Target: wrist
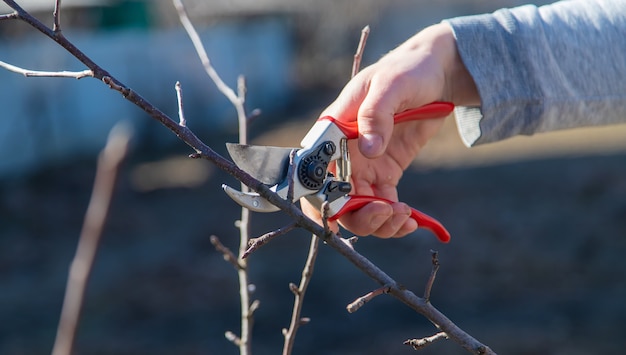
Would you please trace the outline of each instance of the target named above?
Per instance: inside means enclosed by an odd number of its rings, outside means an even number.
[[[456,40],[452,27],[448,24],[444,22],[430,27],[425,30],[432,32],[431,36],[433,54],[437,57],[443,67],[444,77],[444,83],[442,95],[442,100],[451,102],[458,106],[480,106],[480,97],[475,83],[472,76],[467,69],[458,51]]]

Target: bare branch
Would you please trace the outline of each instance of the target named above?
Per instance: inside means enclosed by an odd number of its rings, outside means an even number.
[[[182,87],[179,81],[177,81],[175,85],[175,89],[177,94],[178,109],[179,119],[179,125],[183,127],[186,127],[186,120],[184,114],[183,102],[182,95]]]
[[[94,75],[91,70],[76,71],[39,71],[26,69],[12,65],[6,62],[0,61],[0,67],[13,72],[24,75],[26,77],[46,77],[69,78],[80,79],[86,77],[93,77]]]
[[[402,343],[406,345],[412,346],[414,350],[420,350],[437,341],[445,339],[448,339],[448,335],[444,332],[440,332],[431,336],[419,339],[408,339]]]
[[[239,96],[227,85],[223,81],[212,65],[208,55],[198,33],[190,20],[187,12],[181,0],[172,0],[173,3],[178,13],[179,18],[191,41],[206,72],[214,82],[219,90],[233,103],[239,103]]]
[[[428,302],[430,301],[430,296],[432,288],[433,285],[436,277],[436,275],[440,266],[438,258],[438,252],[434,250],[431,250],[432,262],[432,268],[431,273],[426,285],[423,298]]]
[[[239,262],[234,254],[230,249],[223,245],[217,236],[213,235],[210,237],[210,241],[218,252],[221,252],[225,260],[232,264],[237,270],[241,269],[243,266]]]
[[[294,304],[289,329],[283,330],[283,334],[285,338],[282,355],[286,355],[291,354],[295,340],[295,338],[298,328],[302,325],[306,324],[311,320],[308,318],[302,318],[301,315],[305,294],[313,273],[315,261],[317,257],[319,248],[319,239],[316,235],[312,235],[308,255],[302,273],[300,284],[297,288],[292,288],[290,283],[290,288],[294,294]]]
[[[357,299],[348,305],[346,308],[349,313],[353,313],[360,309],[366,303],[370,301],[374,298],[380,295],[389,293],[392,287],[388,286],[383,286]]]
[[[117,126],[112,130],[105,148],[99,157],[92,195],[86,213],[75,256],[71,264],[59,323],[52,353],[54,355],[67,355],[71,354],[84,297],[86,287],[107,216],[119,167],[127,152],[130,136],[128,132]]]
[[[275,238],[285,234],[295,229],[298,225],[295,223],[290,223],[290,224],[256,238],[250,239],[248,243],[248,247],[242,255],[242,259],[246,258],[252,253],[267,243]]]
[[[362,29],[361,34],[360,40],[355,55],[354,53],[353,65],[351,75],[352,78],[359,72],[362,58],[366,42],[370,32],[370,28],[368,24]]]

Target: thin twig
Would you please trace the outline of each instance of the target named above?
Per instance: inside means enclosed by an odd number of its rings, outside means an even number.
[[[436,275],[440,266],[438,258],[438,252],[434,250],[431,250],[432,264],[432,268],[430,276],[426,284],[426,285],[423,298],[428,302],[430,301],[430,296],[432,288],[433,285],[436,277]]]
[[[11,12],[13,13],[5,14],[0,15],[0,21],[4,20],[8,20],[19,19],[19,16],[17,12]]]
[[[330,229],[328,222],[329,216],[328,216],[330,205],[329,201],[324,201],[322,204],[320,213],[324,230],[324,236],[327,237],[333,235],[333,233]]]
[[[53,14],[53,30],[56,34],[61,32],[60,20],[61,8],[61,0],[56,0],[54,9]]]
[[[295,229],[298,225],[293,222],[285,226],[265,234],[259,237],[250,239],[248,242],[248,247],[242,255],[243,260],[249,256],[249,255],[270,241]]]
[[[351,237],[346,239],[348,243],[350,243],[352,245],[356,244],[358,242],[359,238],[360,237],[354,236]]]
[[[231,331],[226,331],[225,334],[224,333],[226,339],[230,341],[235,345],[239,347],[241,344],[241,339],[236,334]]]
[[[294,294],[294,302],[291,320],[289,328],[284,330],[283,333],[285,340],[282,354],[287,355],[291,354],[295,342],[295,338],[298,328],[302,325],[306,324],[311,320],[308,318],[302,318],[301,315],[305,294],[314,270],[314,265],[317,257],[319,245],[319,239],[316,235],[312,235],[308,255],[302,273],[300,284],[295,290],[291,289]]]
[[[179,125],[183,127],[186,127],[186,121],[184,113],[183,101],[182,94],[182,87],[179,81],[177,81],[175,85],[175,89],[177,94],[178,109],[179,121]]]
[[[294,164],[294,159],[297,152],[297,149],[293,149],[290,151],[289,158],[289,163],[287,175],[288,188],[287,193],[286,200],[288,201],[293,202],[294,190],[294,169],[296,168]]]
[[[247,124],[249,125],[253,123],[257,118],[261,116],[262,112],[262,110],[258,108],[254,108],[249,114],[247,118]]]
[[[346,308],[349,313],[353,313],[360,309],[366,303],[370,301],[374,298],[380,295],[389,293],[392,287],[389,286],[384,286],[370,292],[365,295],[358,298],[347,306]]]
[[[129,139],[129,133],[119,127],[114,127],[110,135],[106,146],[99,157],[92,195],[87,209],[75,256],[71,264],[59,323],[52,353],[54,355],[71,355],[84,297],[85,291],[105,222],[107,218],[109,208],[119,167],[127,152]]]
[[[361,34],[360,40],[356,51],[354,55],[351,77],[353,77],[359,72],[362,58],[366,42],[370,32],[370,28],[368,24],[362,29]]]
[[[242,265],[238,262],[237,258],[231,250],[227,247],[223,245],[217,236],[213,235],[209,238],[212,244],[218,252],[222,253],[224,259],[230,263],[238,270],[242,268]]]
[[[46,77],[69,78],[80,79],[86,77],[94,77],[92,70],[74,71],[41,71],[31,70],[12,65],[3,61],[0,61],[0,67],[13,72],[24,75],[26,77]]]
[[[418,339],[408,339],[402,343],[406,345],[412,346],[414,350],[420,350],[437,341],[447,339],[450,337],[444,332],[440,332],[431,336]]]
[[[172,0],[173,3],[178,13],[179,18],[191,41],[203,66],[207,73],[215,83],[219,90],[230,100],[234,102],[239,101],[238,95],[227,85],[226,85],[212,65],[206,50],[198,33],[189,18],[186,8],[181,0]]]

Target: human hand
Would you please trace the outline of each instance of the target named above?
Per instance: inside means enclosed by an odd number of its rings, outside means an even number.
[[[337,98],[322,114],[346,121],[358,121],[359,139],[348,144],[351,153],[353,193],[357,195],[368,195],[381,197],[398,202],[397,185],[404,171],[430,138],[436,134],[444,123],[442,118],[408,122],[395,125],[393,119],[394,114],[439,100],[451,101],[457,104],[473,104],[480,101],[472,79],[459,58],[451,28],[444,23],[425,29],[382,58],[376,63],[364,69],[349,82]],[[417,222],[410,218],[410,206],[400,202],[390,204],[382,202],[372,202],[356,211],[344,214],[339,221],[345,228],[358,235],[375,235],[383,238],[404,236],[417,228]],[[319,212],[303,200],[302,205],[304,212],[312,218],[320,220]],[[331,225],[336,231],[337,225]]]

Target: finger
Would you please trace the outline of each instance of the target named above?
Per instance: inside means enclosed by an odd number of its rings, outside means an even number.
[[[410,218],[411,210],[409,206],[403,203],[395,203],[391,205],[393,209],[393,215],[372,234],[381,238],[402,237],[418,228],[417,222],[414,219]]]
[[[393,214],[393,209],[391,205],[387,203],[379,201],[375,201],[370,203],[355,211],[347,213],[339,219],[340,224],[345,228],[356,235],[363,236],[371,235],[381,227]]]
[[[378,178],[384,183],[379,183],[375,185],[372,185],[373,195],[387,199],[393,201],[398,201],[398,194],[396,186],[397,186],[397,182],[394,182],[392,176],[382,176]],[[388,183],[382,179],[389,180]]]
[[[393,118],[395,111],[395,103],[390,91],[378,89],[383,85],[372,82],[366,97],[361,104],[357,113],[357,117],[359,132],[359,151],[366,157],[371,159],[381,156],[384,152],[392,136],[394,122]]]

